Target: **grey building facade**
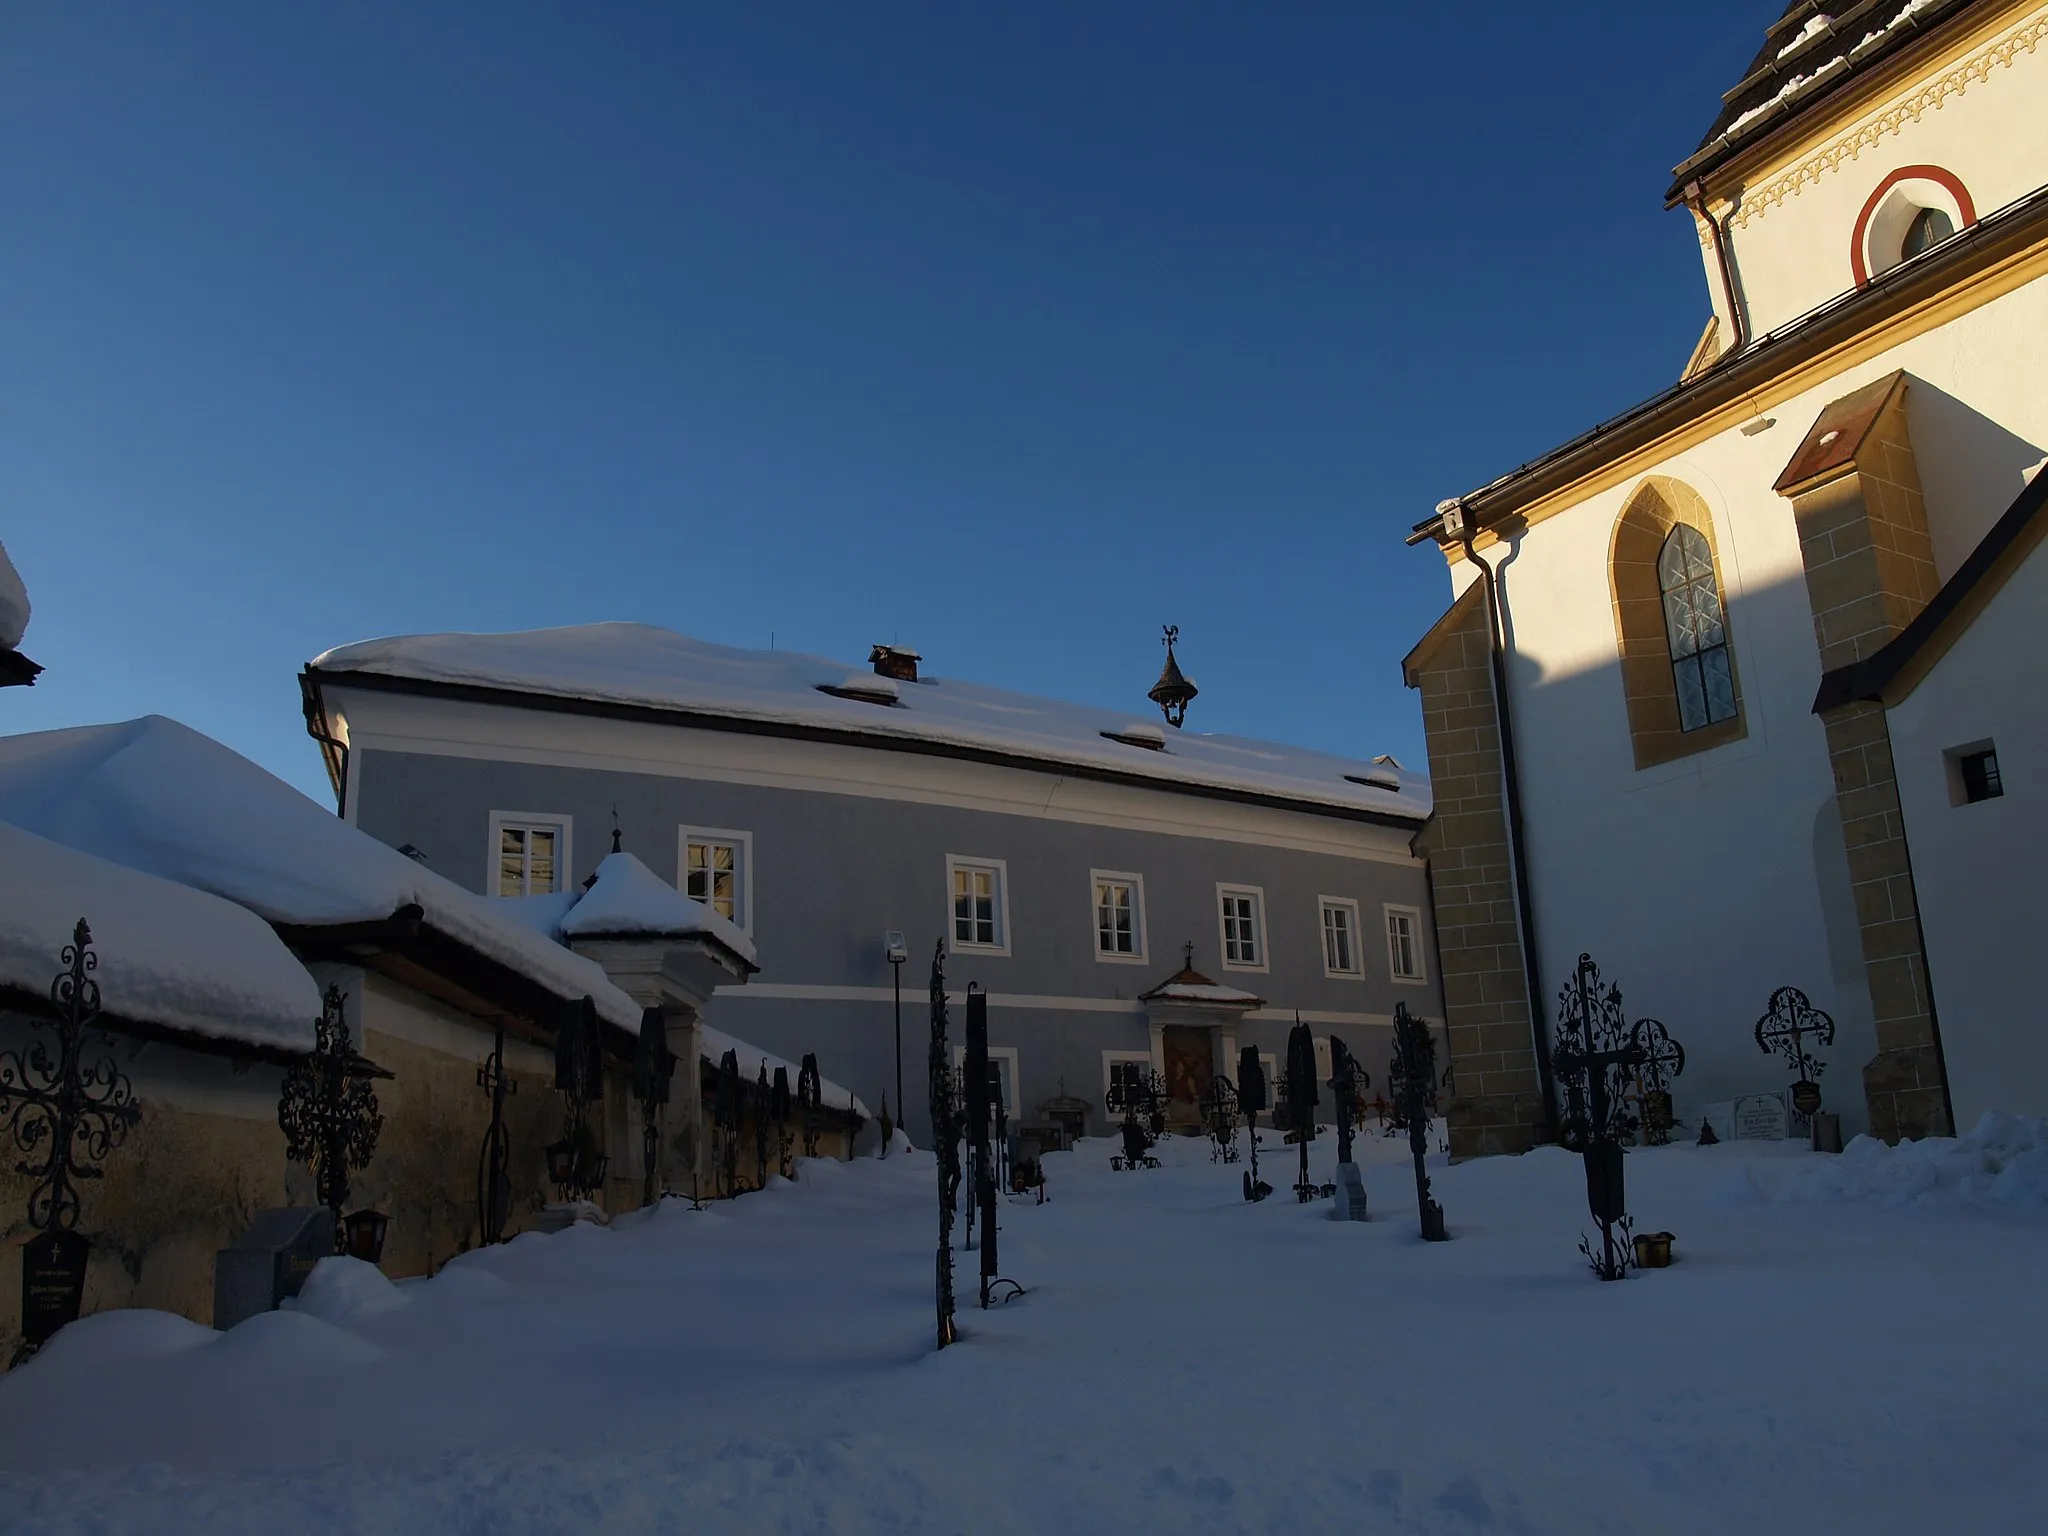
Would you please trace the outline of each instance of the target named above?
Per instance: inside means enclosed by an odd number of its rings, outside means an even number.
[[[1026,743],[950,728],[942,741],[877,733],[864,714],[900,730],[903,694],[922,704],[927,685],[967,697],[972,685],[915,683],[847,700],[847,669],[799,657],[821,675],[823,704],[772,689],[751,709],[664,655],[673,677],[630,698],[592,698],[588,680],[475,644],[535,637],[424,637],[329,652],[304,676],[309,727],[324,746],[345,818],[391,846],[413,849],[441,874],[487,894],[526,894],[581,883],[618,839],[653,870],[732,918],[755,940],[762,968],[749,984],[714,994],[705,1022],[792,1060],[814,1050],[825,1072],[924,1137],[931,961],[942,955],[958,1043],[961,995],[971,982],[990,994],[990,1042],[1016,1112],[1028,1119],[1063,1092],[1091,1102],[1090,1130],[1106,1127],[1105,1093],[1119,1062],[1150,1064],[1188,1101],[1247,1044],[1279,1059],[1296,1012],[1323,1039],[1334,1031],[1380,1078],[1396,1003],[1441,1024],[1425,865],[1408,846],[1428,809],[1425,785],[1387,764],[1348,764],[1252,743],[1222,747],[1286,765],[1233,782],[1167,758],[1220,738],[1173,737],[1162,750],[1142,729],[1045,706],[1075,747],[1063,762],[1057,730]],[[1220,988],[1251,995],[1211,1008],[1141,998],[1189,966]],[[900,1094],[894,981],[884,939],[903,934]],[[1286,775],[1305,771],[1336,789],[1289,794]],[[431,646],[442,638],[470,643],[458,668]]]

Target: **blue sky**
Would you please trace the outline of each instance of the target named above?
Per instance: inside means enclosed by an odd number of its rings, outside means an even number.
[[[1202,690],[1188,725],[1423,762],[1419,713],[1398,661],[1449,596],[1440,558],[1401,539],[1429,509],[1671,382],[1708,313],[1694,239],[1660,193],[1755,49],[1776,5],[893,4],[8,6],[0,26],[0,531],[37,608],[24,649],[49,669],[36,687],[0,693],[0,731],[165,713],[187,720],[323,798],[326,785],[299,717],[295,673],[324,647],[379,634],[640,619],[727,644],[809,650],[858,662],[875,639],[915,644],[935,673],[1143,712],[1168,621]]]

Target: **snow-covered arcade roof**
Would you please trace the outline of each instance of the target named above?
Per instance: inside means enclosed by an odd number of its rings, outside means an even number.
[[[724,947],[751,969],[760,968],[754,942],[731,921],[675,889],[629,852],[613,852],[601,861],[588,888],[501,899],[496,905],[525,926],[563,943],[575,938],[620,937],[668,937],[708,939]]]
[[[798,653],[727,648],[640,623],[601,624],[500,634],[432,634],[365,641],[326,651],[307,666],[307,685],[390,680],[667,712],[731,729],[760,728],[868,738],[872,746],[998,757],[1203,793],[1282,801],[1370,819],[1419,824],[1430,811],[1428,779],[1382,758],[1367,762],[1252,739],[1161,729],[1138,715],[1070,704],[951,679],[926,678],[900,685],[832,660]]]
[[[642,1009],[595,964],[348,824],[229,748],[167,717],[149,716],[126,722],[0,738],[0,817],[54,842],[234,902],[273,924],[307,928],[385,920],[415,906],[428,926],[570,1002],[589,994],[608,1023],[637,1034]]]
[[[314,980],[263,920],[236,903],[63,846],[5,822],[0,826],[0,986],[45,999],[80,920],[88,922],[102,1011],[108,1019],[296,1052],[311,1050],[321,1002]]]

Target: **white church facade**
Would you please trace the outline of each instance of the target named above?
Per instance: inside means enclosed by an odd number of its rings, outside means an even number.
[[[1513,1151],[1543,1137],[1557,1117],[1548,1053],[1557,995],[1586,951],[1624,988],[1628,1013],[1659,1017],[1688,1048],[1677,1113],[1789,1082],[1753,1035],[1774,988],[1797,985],[1837,1023],[1821,1087],[1847,1133],[1938,1135],[1994,1109],[2048,1114],[2048,1030],[2036,968],[2048,855],[2048,740],[2039,663],[2048,637],[2048,473],[2048,119],[2048,6],[1983,0],[1791,4],[1667,194],[1696,228],[1713,316],[1679,383],[1654,399],[1438,510],[1415,531],[1445,555],[1456,601],[1405,659],[1407,680],[1422,693],[1436,808],[1425,834],[1455,1078],[1454,1151]]]

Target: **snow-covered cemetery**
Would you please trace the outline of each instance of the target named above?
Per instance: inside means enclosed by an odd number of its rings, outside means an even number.
[[[1204,729],[1200,611],[1150,634],[1143,678],[1112,706],[956,676],[941,637],[834,656],[726,644],[601,612],[570,626],[339,631],[269,665],[316,798],[171,711],[27,730],[8,712],[74,686],[37,561],[0,553],[0,1532],[1616,1532],[2039,1530],[2048,1501],[2048,1052],[2038,960],[2048,842],[2048,715],[2035,661],[2048,637],[2048,6],[2016,0],[1793,0],[1663,193],[1698,248],[1702,332],[1667,389],[1504,474],[1482,417],[1462,429],[1474,491],[1415,507],[1383,552],[1436,592],[1405,649],[1345,661],[1400,676],[1427,753],[1338,752]]]

